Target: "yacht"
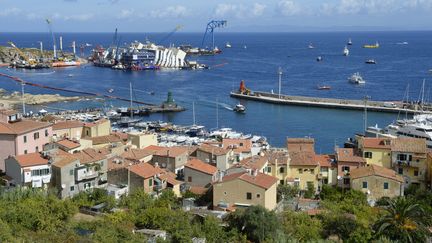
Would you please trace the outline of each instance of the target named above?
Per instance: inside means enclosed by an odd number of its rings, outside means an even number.
[[[350,77],[348,79],[349,82],[355,84],[365,84],[365,80],[363,79],[359,73],[360,72],[357,72],[355,73]]]
[[[378,126],[372,127],[368,127],[367,131],[367,135],[371,136],[382,137],[386,136],[391,137],[403,137],[422,138],[426,139],[427,146],[432,149],[432,115],[428,114],[422,114],[420,115],[416,115],[411,119],[407,119],[399,120],[389,125],[383,129],[378,128]]]
[[[367,64],[376,64],[376,61],[373,59],[369,59],[364,62]]]
[[[345,46],[343,51],[343,55],[346,56],[350,55],[349,54],[349,48],[348,50],[347,46]]]
[[[239,103],[239,104],[236,105],[233,109],[233,111],[240,113],[244,113],[246,109],[247,108],[243,105]]]

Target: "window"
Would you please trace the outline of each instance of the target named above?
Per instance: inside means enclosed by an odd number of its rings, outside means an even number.
[[[350,179],[348,178],[344,178],[343,180],[343,184],[347,185],[350,184]]]
[[[267,173],[271,173],[271,167],[269,165],[267,168]]]
[[[247,200],[251,200],[252,198],[252,193],[248,192],[246,194],[246,198]]]
[[[100,163],[101,168],[104,164],[104,162],[102,160]]]
[[[36,132],[32,135],[34,136],[34,140],[40,139],[39,138],[39,132]]]
[[[414,170],[414,176],[419,176],[419,171],[418,170]]]
[[[224,191],[224,195],[227,195],[227,193],[228,192]]]
[[[342,171],[347,173],[350,172],[350,167],[348,166],[342,166]]]
[[[399,167],[398,170],[398,174],[402,175],[403,173],[403,168]]]
[[[24,150],[24,154],[27,154],[27,150]]]
[[[328,168],[326,167],[321,167],[320,170],[320,172],[328,172]]]
[[[260,198],[260,194],[258,192],[256,195],[257,198]]]
[[[362,188],[364,188],[364,189],[368,188],[368,184],[365,180],[363,183],[362,181]]]
[[[188,176],[188,182],[192,182],[192,177],[190,176]]]
[[[402,160],[403,161],[407,160],[407,155],[405,154],[398,154],[397,156],[397,160]]]
[[[153,179],[149,179],[149,185],[150,187],[153,186]]]
[[[72,168],[69,172],[69,173],[71,176],[74,175],[74,170]]]
[[[48,129],[45,129],[45,137],[48,137],[49,136]]]
[[[84,189],[88,189],[91,188],[91,183],[85,183],[84,185]]]
[[[32,176],[41,176],[48,175],[50,172],[49,168],[44,168],[46,169],[42,169],[32,170],[31,172]]]
[[[315,169],[314,171],[314,169],[310,169],[310,173],[313,174],[314,174]]]
[[[384,186],[383,184],[384,188],[385,189],[389,189],[389,185],[388,182],[384,182]]]
[[[285,168],[284,167],[280,167],[279,172],[279,173],[283,174],[281,173],[285,173]]]
[[[86,135],[89,136],[89,130],[86,130]]]
[[[24,143],[27,143],[27,136],[23,136],[23,139]]]
[[[40,147],[36,146],[35,151],[38,152],[39,152],[39,148]]]
[[[283,185],[284,185],[284,180],[280,180],[280,184]]]
[[[412,161],[412,155],[408,155],[408,160],[411,161]]]
[[[242,146],[243,146],[243,143],[241,141],[239,145]]]
[[[300,167],[300,169],[298,169],[298,171],[301,175],[303,172],[303,171]]]
[[[364,158],[372,158],[372,152],[364,152]]]
[[[74,186],[70,186],[70,191],[74,191],[75,186],[74,188]]]

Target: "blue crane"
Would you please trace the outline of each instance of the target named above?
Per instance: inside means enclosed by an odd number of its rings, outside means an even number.
[[[204,43],[206,39],[207,33],[210,34],[211,34],[212,42],[212,49],[215,49],[214,40],[214,29],[217,28],[221,28],[226,26],[227,25],[227,21],[225,20],[211,20],[207,25],[206,30],[204,34],[202,42],[201,47],[204,47]]]

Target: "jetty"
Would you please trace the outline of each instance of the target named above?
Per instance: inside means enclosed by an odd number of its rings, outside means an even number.
[[[359,100],[349,99],[327,98],[300,96],[285,95],[266,92],[256,91],[253,92],[245,87],[244,82],[241,82],[239,91],[230,92],[230,96],[236,98],[276,104],[303,106],[338,109],[359,110],[367,109],[368,111],[392,113],[423,114],[432,114],[432,107],[429,105],[415,103],[396,101],[392,102],[388,101],[375,101],[367,99]]]

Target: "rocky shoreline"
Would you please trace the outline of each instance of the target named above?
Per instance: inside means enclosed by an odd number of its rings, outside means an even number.
[[[30,94],[26,93],[24,96],[24,100],[25,104],[32,105],[37,105],[57,102],[72,101],[77,101],[83,98],[79,96],[62,96],[58,94]],[[0,107],[7,108],[12,108],[18,105],[22,105],[22,96],[20,92],[7,93],[5,89],[0,89]]]

